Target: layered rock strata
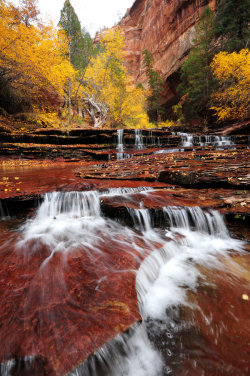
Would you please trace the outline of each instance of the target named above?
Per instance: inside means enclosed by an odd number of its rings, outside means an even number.
[[[216,0],[136,0],[133,5],[127,12],[120,24],[125,36],[126,61],[129,72],[136,84],[140,82],[145,84],[147,80],[143,66],[143,58],[142,54],[143,50],[148,49],[152,54],[155,62],[154,67],[166,81],[165,102],[169,102],[173,101],[176,95],[176,88],[178,81],[178,71],[189,51],[191,42],[194,36],[194,28],[204,7],[208,5],[214,10]]]

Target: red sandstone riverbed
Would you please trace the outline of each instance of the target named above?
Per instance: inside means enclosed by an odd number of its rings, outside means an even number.
[[[97,255],[94,259],[89,257],[79,249],[67,254],[66,261],[62,253],[57,253],[50,262],[41,268],[42,263],[50,255],[50,250],[40,243],[36,252],[19,252],[15,246],[18,238],[17,223],[13,220],[1,222],[0,240],[3,245],[0,254],[0,296],[1,300],[0,317],[1,324],[0,335],[0,363],[32,355],[35,359],[32,375],[63,375],[71,370],[118,333],[123,332],[139,319],[135,286],[135,273],[130,271],[138,269],[144,257],[134,258],[138,253],[137,245],[145,250],[145,256],[150,252],[150,248],[139,235],[135,233],[135,245],[128,248],[126,233],[119,233],[114,239],[106,238],[102,246],[103,255]],[[198,300],[200,309],[196,313],[196,328],[192,331],[180,335],[180,345],[185,348],[182,369],[176,370],[176,375],[200,375],[200,370],[205,368],[206,376],[223,375],[246,376],[249,370],[248,355],[248,342],[250,325],[248,316],[250,291],[249,284],[249,273],[243,270],[249,270],[249,255],[235,257],[236,264],[226,264],[229,269],[234,269],[236,275],[233,279],[226,273],[222,273],[215,278],[211,272],[204,270],[213,287],[202,287],[192,299]],[[140,207],[137,203],[142,202],[145,207],[157,209],[165,205],[199,205],[203,202],[203,207],[220,207],[223,201],[222,209],[238,213],[234,206],[237,202],[242,214],[247,213],[247,198],[244,190],[238,191],[205,189],[201,190],[185,189],[160,182],[152,182],[137,180],[118,180],[123,171],[117,171],[118,179],[109,180],[106,174],[109,164],[98,165],[97,170],[106,175],[104,179],[84,177],[84,169],[95,172],[95,162],[33,161],[7,159],[2,159],[0,174],[0,198],[4,199],[26,196],[34,196],[53,191],[78,191],[116,187],[135,187],[146,186],[165,189],[154,193],[150,196],[135,194],[133,199],[115,198],[104,198],[104,203],[113,209],[127,206]],[[113,265],[118,273],[111,273],[107,276],[105,272],[107,266]],[[209,326],[201,311],[211,319]],[[163,244],[155,243],[153,249],[159,249]],[[14,375],[23,376],[21,368]],[[29,244],[28,248],[33,249],[34,244]],[[235,270],[237,263],[241,268]],[[232,201],[232,196],[239,199]],[[98,236],[102,237],[101,228]],[[119,168],[120,162],[114,166]],[[176,354],[176,362],[180,361]]]

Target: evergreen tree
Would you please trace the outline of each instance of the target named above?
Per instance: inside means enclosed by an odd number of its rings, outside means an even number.
[[[202,13],[195,29],[196,30],[195,37],[192,43],[190,53],[181,70],[181,82],[178,87],[178,91],[181,96],[185,96],[185,100],[183,106],[182,106],[185,118],[188,120],[194,117],[200,117],[205,120],[207,118],[209,106],[208,105],[210,95],[216,86],[217,81],[213,76],[211,71],[210,64],[215,53],[214,34],[214,17],[213,13],[209,7],[206,7]]]
[[[147,98],[148,106],[148,114],[151,122],[152,121],[156,121],[160,120],[160,117],[164,112],[161,102],[161,96],[163,89],[163,82],[158,72],[153,69],[153,64],[154,62],[152,54],[147,50],[143,50],[143,58],[144,58],[143,62],[144,66],[146,69],[146,74],[148,79],[148,83],[151,91],[151,95]]]
[[[61,11],[61,15],[60,19],[59,24],[61,27],[65,32],[68,38],[69,44],[69,58],[70,62],[74,65],[75,68],[78,68],[78,53],[77,53],[82,40],[81,29],[81,28],[80,22],[69,0],[65,0],[65,2],[62,10]]]
[[[91,56],[92,48],[93,45],[92,40],[89,34],[85,29],[81,30],[81,25],[79,20],[69,0],[65,0],[60,19],[59,24],[64,31],[68,38],[68,45],[69,61],[79,72],[82,81],[85,71]],[[71,82],[69,79],[68,88],[68,99],[69,117],[69,121],[70,125],[72,121],[71,112],[71,99],[72,91],[71,86]],[[75,103],[77,100],[77,96],[78,88],[75,94]]]
[[[250,0],[220,0],[216,14],[215,21],[215,27],[216,37],[220,38],[222,50],[229,51],[227,52],[239,51],[244,48],[247,48],[250,42],[249,40],[250,34],[249,30],[250,14]]]

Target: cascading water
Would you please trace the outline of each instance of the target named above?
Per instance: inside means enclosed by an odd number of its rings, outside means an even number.
[[[193,134],[183,133],[181,132],[177,132],[177,135],[181,136],[181,146],[186,147],[192,147],[193,145],[194,140],[194,136]]]
[[[192,147],[196,145],[199,146],[211,146],[218,149],[221,148],[227,147],[231,147],[235,146],[234,139],[230,136],[226,136],[208,135],[196,136],[193,134],[185,133],[181,132],[177,132],[177,135],[181,136],[181,146],[186,147]]]
[[[136,149],[140,150],[144,148],[144,146],[142,136],[142,130],[140,129],[135,129],[135,149]]]
[[[183,337],[183,331],[188,332],[195,324],[194,316],[199,307],[195,300],[189,296],[195,295],[202,284],[208,286],[213,283],[207,279],[203,271],[208,268],[216,274],[226,269],[226,265],[230,259],[230,250],[241,253],[243,243],[230,237],[221,215],[215,211],[203,211],[198,207],[190,208],[168,207],[163,208],[163,225],[161,229],[154,228],[150,211],[142,206],[138,209],[127,208],[134,223],[135,230],[104,217],[101,210],[101,201],[104,196],[127,195],[142,192],[150,197],[150,189],[142,187],[136,189],[128,188],[108,190],[104,192],[95,191],[62,193],[56,192],[45,195],[35,217],[27,222],[21,229],[21,237],[16,246],[17,255],[24,254],[26,262],[34,255],[41,257],[37,272],[26,289],[27,299],[22,302],[21,317],[27,315],[29,321],[33,312],[39,312],[38,331],[42,336],[48,326],[54,346],[67,354],[83,338],[87,344],[92,333],[89,328],[101,327],[104,332],[109,318],[102,314],[103,306],[96,302],[92,303],[98,294],[101,298],[106,293],[120,293],[112,282],[108,282],[109,277],[115,275],[122,281],[126,273],[136,273],[136,287],[142,323],[138,323],[127,334],[117,336],[113,341],[102,347],[87,361],[69,375],[74,376],[159,376],[169,374],[175,374],[176,366],[182,367],[184,350],[182,343],[177,349],[175,344]],[[69,298],[70,282],[73,277],[67,270],[73,265],[78,273],[75,280],[86,274],[90,276],[91,286],[80,285],[80,289],[75,287],[76,293]],[[88,316],[83,316],[85,328],[79,336],[79,320],[72,335],[75,342],[68,344],[69,338],[64,342],[59,329],[62,324],[66,333],[80,315],[88,310]],[[1,366],[1,375],[11,376],[15,362],[10,359]],[[26,336],[22,342],[28,341],[31,356],[37,347],[35,343],[30,348],[30,339]],[[57,325],[55,318],[62,312],[62,317],[57,330],[50,329]],[[125,259],[130,258],[130,264],[135,266],[129,271]],[[196,374],[202,374],[203,369],[196,365]],[[79,267],[76,260],[84,255]],[[122,300],[123,296],[115,296],[114,301]],[[67,314],[68,304],[74,308]],[[92,313],[98,312],[98,320]],[[8,325],[6,333],[12,333]],[[76,350],[84,352],[84,347]],[[64,303],[61,309],[61,299]],[[115,262],[116,258],[122,263]],[[208,319],[204,313],[204,320]],[[82,310],[78,307],[83,304]],[[39,350],[43,349],[40,343]]]
[[[117,132],[118,141],[117,144],[117,151],[118,151],[117,155],[117,159],[120,160],[124,158],[124,151],[123,140],[123,136],[124,130],[122,129],[118,129]]]
[[[117,160],[121,160],[126,159],[133,157],[133,154],[127,153],[124,152],[124,147],[123,140],[124,130],[122,129],[118,129],[117,132],[118,141],[117,144],[117,148],[116,148],[118,152],[117,152],[116,156]]]
[[[71,373],[71,376],[90,375],[130,376],[135,375],[143,375],[157,376],[168,374],[174,374],[175,365],[171,356],[176,356],[168,347],[169,364],[165,364],[161,354],[149,339],[159,335],[167,336],[170,344],[176,341],[176,337],[181,331],[189,329],[192,322],[185,322],[178,316],[181,309],[194,310],[198,308],[195,303],[189,301],[188,292],[196,290],[204,277],[199,267],[207,267],[217,270],[225,268],[220,258],[229,258],[227,250],[232,249],[240,251],[242,246],[241,242],[230,238],[229,234],[222,218],[217,211],[205,212],[198,208],[185,208],[169,207],[164,209],[166,221],[170,225],[165,231],[166,239],[152,228],[150,214],[147,209],[128,209],[137,230],[142,231],[145,240],[164,241],[164,245],[158,250],[153,251],[145,260],[137,273],[136,284],[139,308],[143,320],[142,324],[137,326],[126,336],[119,336],[112,342],[96,353],[94,357]],[[99,363],[103,364],[104,371],[97,373]]]
[[[156,138],[153,134],[153,133],[152,129],[150,132],[149,130],[149,142],[151,146],[155,146],[156,144]]]
[[[235,143],[233,137],[229,136],[224,136],[210,135],[206,135],[204,136],[200,136],[198,140],[199,144],[199,146],[210,146],[210,145],[216,148],[231,147],[235,146]]]

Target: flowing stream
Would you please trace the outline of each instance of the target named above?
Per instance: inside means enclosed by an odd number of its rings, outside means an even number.
[[[131,197],[139,192],[150,198],[151,188],[135,188],[110,189],[103,192],[95,191],[61,193],[56,191],[45,195],[33,218],[28,219],[21,227],[8,235],[1,249],[1,261],[6,264],[5,246],[11,249],[18,266],[18,276],[10,266],[9,273],[15,275],[15,286],[8,285],[1,297],[10,308],[14,305],[17,312],[6,311],[10,315],[0,330],[0,357],[7,360],[0,365],[1,376],[12,376],[16,368],[15,358],[22,348],[28,353],[22,361],[27,364],[26,370],[30,369],[36,354],[42,354],[53,362],[59,362],[56,374],[63,374],[60,365],[76,345],[83,359],[89,356],[82,344],[97,341],[95,337],[96,325],[99,333],[108,329],[110,318],[105,315],[104,305],[100,305],[106,294],[116,307],[125,307],[123,300],[135,274],[138,308],[142,321],[135,324],[126,334],[120,334],[104,346],[97,343],[99,350],[91,357],[71,372],[71,376],[109,375],[114,376],[208,375],[211,367],[213,375],[245,375],[240,365],[230,363],[231,345],[219,356],[220,345],[230,339],[227,325],[237,325],[237,318],[225,311],[219,320],[198,303],[205,292],[208,306],[214,294],[220,294],[220,274],[228,282],[222,293],[234,299],[234,286],[240,285],[240,275],[244,270],[234,261],[234,257],[244,256],[243,243],[231,237],[221,215],[216,211],[204,211],[198,207],[162,207],[162,226],[155,227],[152,213],[141,204],[139,208],[127,207],[126,212],[134,224],[130,227],[106,217],[102,210],[104,197]],[[15,306],[14,299],[18,299],[21,295],[20,304]],[[122,308],[120,313],[127,312],[128,308]],[[205,340],[208,333],[212,342]],[[9,280],[5,270],[4,279]],[[120,132],[120,146],[123,137]],[[77,363],[82,358],[78,354]],[[16,323],[20,318],[21,326]],[[68,332],[69,336],[63,337]]]
[[[149,131],[148,134],[143,136],[141,129],[135,129],[133,137],[134,139],[134,150],[138,152],[138,151],[142,151],[142,152],[150,150],[150,148],[159,149],[151,152],[155,154],[167,153],[184,152],[186,148],[200,147],[205,148],[213,148],[217,150],[230,149],[236,148],[236,144],[235,140],[233,136],[205,135],[197,135],[189,133],[179,132],[172,132],[172,136],[177,136],[180,138],[175,141],[175,147],[170,147],[169,143],[170,139],[165,141],[167,148],[162,149],[160,137],[156,137],[153,133],[153,131]],[[133,150],[132,148],[130,153],[124,141],[124,129],[118,129],[117,134],[116,159],[119,160],[130,158],[134,156]]]

